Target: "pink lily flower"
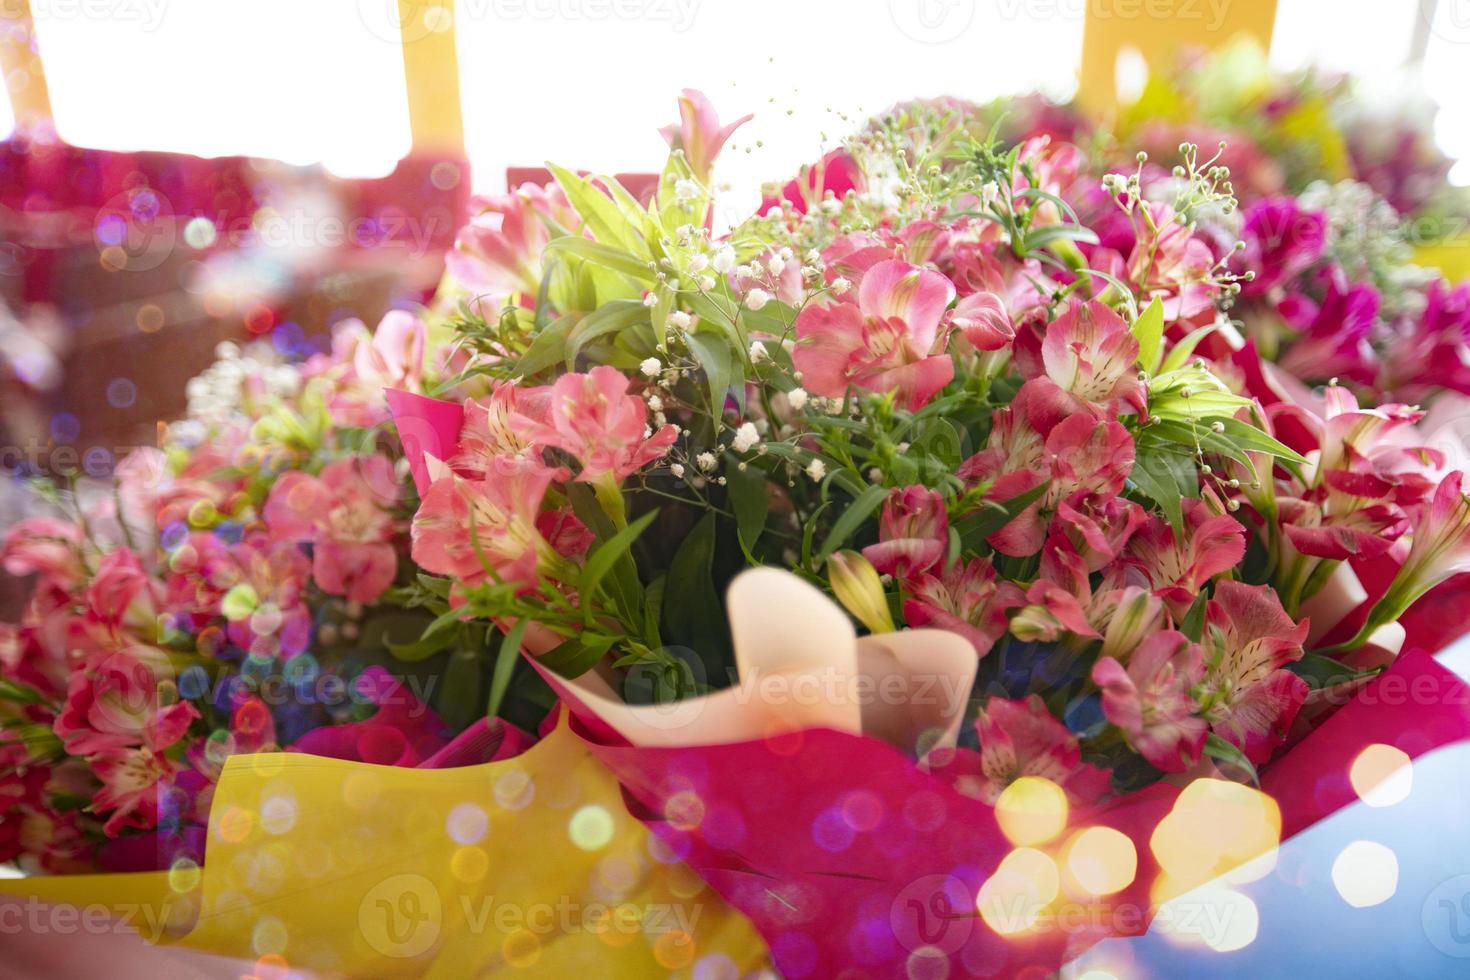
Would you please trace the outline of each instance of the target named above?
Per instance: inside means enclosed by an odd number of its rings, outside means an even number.
[[[503,458],[493,460],[483,480],[467,480],[453,475],[434,482],[415,515],[412,527],[412,558],[423,569],[468,584],[480,583],[494,574],[504,581],[530,585],[536,582],[538,568],[550,551],[537,526],[542,501],[557,472],[529,459]],[[481,554],[490,567],[481,564]]]
[[[1034,554],[1044,543],[1050,518],[1066,500],[1074,511],[1087,506],[1099,506],[1122,491],[1136,455],[1132,438],[1118,421],[1100,421],[1090,414],[1079,412],[1052,428],[1042,444],[1040,454],[1035,454],[1035,442],[1040,438],[1026,415],[1013,409],[997,411],[988,448],[963,463],[956,474],[970,486],[990,482],[984,498],[998,502],[1008,501],[1050,480],[1046,493],[986,540],[1006,555],[1021,556]]]
[[[103,826],[103,833],[116,839],[126,829],[142,830],[151,829],[157,825],[160,795],[170,787],[178,773],[177,767],[162,754],[147,747],[111,751],[92,762],[92,770],[102,784],[92,799],[92,809],[99,814],[110,814]]]
[[[545,423],[520,414],[510,417],[511,428],[518,436],[541,446],[559,449],[575,457],[582,466],[577,479],[584,482],[608,480],[618,483],[648,464],[664,456],[678,437],[678,426],[666,426],[649,436],[646,404],[636,396],[628,393],[629,379],[616,369],[605,365],[593,368],[590,372],[565,374],[553,384]]]
[[[470,291],[486,294],[487,301],[498,305],[516,295],[536,296],[543,276],[542,256],[552,235],[548,220],[575,234],[580,231],[581,223],[559,187],[553,184],[548,187],[527,183],[506,194],[473,199],[472,205],[480,210],[459,232],[453,247],[446,255],[447,270],[454,279]]]
[[[1301,658],[1310,623],[1297,623],[1284,611],[1274,591],[1267,586],[1251,586],[1231,580],[1220,580],[1206,608],[1207,631],[1204,644],[1208,666],[1202,690],[1205,715],[1215,733],[1239,748],[1254,763],[1267,762],[1275,748],[1281,744],[1308,693],[1308,684],[1284,666]]]
[[[325,467],[318,478],[297,470],[286,474],[273,487],[262,512],[271,533],[281,541],[313,544],[313,578],[324,592],[368,605],[377,601],[392,583],[398,566],[392,542],[393,524],[390,510],[398,495],[391,462],[384,456],[374,455],[340,460]]]
[[[708,184],[714,161],[732,134],[741,126],[752,119],[753,115],[748,114],[722,127],[713,104],[702,92],[694,89],[684,89],[679,99],[680,123],[662,128],[660,132],[672,149],[682,150],[695,177]]]
[[[1125,732],[1132,747],[1163,772],[1185,772],[1200,758],[1210,725],[1196,714],[1198,706],[1190,691],[1204,677],[1205,665],[1199,647],[1178,631],[1155,632],[1129,656],[1126,667],[1113,657],[1102,657],[1095,664],[1091,676],[1102,692],[1102,706],[1106,718]]]
[[[1017,395],[1040,432],[1047,432],[1062,419],[1077,412],[1089,412],[1101,419],[1114,420],[1122,407],[1130,407],[1141,414],[1146,412],[1146,386],[1138,377],[1136,365],[1140,346],[1121,317],[1104,304],[1094,300],[1073,303],[1064,314],[1046,327],[1040,350],[1044,374],[1030,378]]]
[[[46,517],[37,517],[20,520],[8,529],[0,546],[0,566],[10,575],[18,577],[35,574],[69,589],[80,583],[85,576],[80,550],[84,540],[81,529],[74,523]]]
[[[1168,522],[1156,516],[1150,516],[1129,541],[1123,560],[1108,573],[1115,584],[1125,584],[1135,574],[1164,600],[1176,615],[1182,616],[1208,582],[1215,576],[1238,565],[1244,556],[1246,546],[1244,526],[1228,514],[1214,515],[1203,500],[1185,499],[1183,503],[1184,525],[1183,534],[1177,537]]]
[[[414,315],[403,310],[391,310],[383,317],[370,341],[359,341],[353,355],[354,371],[359,381],[373,387],[402,389],[412,391],[421,391],[427,339],[427,326]]]
[[[141,746],[158,752],[176,743],[199,714],[192,704],[183,701],[164,706],[160,700],[160,677],[145,660],[129,652],[117,651],[100,657],[71,675],[64,706],[52,727],[70,755],[93,756]]]
[[[954,361],[942,350],[941,321],[955,294],[952,284],[938,273],[892,259],[873,265],[862,278],[856,303],[840,302],[824,306],[808,305],[796,319],[797,346],[792,357],[808,391],[827,397],[843,397],[850,385],[878,393],[897,392],[901,405],[912,412],[926,404],[954,378]]]
[[[997,579],[997,573],[988,558],[977,558],[935,574],[931,571],[922,572],[906,583],[908,594],[903,605],[904,619],[913,628],[929,627],[948,630],[964,637],[974,646],[977,658],[983,658],[1006,631],[1008,621],[1007,610],[1022,605],[1025,595],[1015,583]]]
[[[947,510],[943,496],[920,485],[891,490],[880,513],[879,543],[864,548],[862,553],[880,574],[888,574],[903,578],[925,572],[942,561],[949,546]]]
[[[1110,790],[1110,772],[1082,761],[1078,740],[1062,723],[1052,716],[1039,696],[1033,694],[1021,702],[991,697],[980,711],[975,723],[980,743],[977,771],[957,772],[956,787],[990,805],[995,804],[1004,789],[1018,778],[1030,776],[1048,779],[1060,786],[1075,804],[1086,805],[1097,802]],[[965,767],[965,756],[959,756],[956,768]]]

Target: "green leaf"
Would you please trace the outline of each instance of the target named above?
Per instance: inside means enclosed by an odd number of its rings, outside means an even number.
[[[618,637],[601,634],[584,633],[578,637],[569,639],[538,658],[538,662],[563,677],[575,678],[594,667],[617,642]]]
[[[1239,748],[1212,732],[1207,737],[1204,748],[1205,755],[1223,763],[1241,768],[1248,774],[1252,782],[1259,786],[1259,779],[1255,767]]]
[[[468,726],[474,719],[481,706],[481,659],[474,650],[462,650],[449,658],[444,675],[444,688],[438,699],[438,709],[446,724],[451,730],[458,731]]]
[[[696,332],[686,335],[686,340],[691,350],[699,361],[705,373],[710,394],[712,413],[717,420],[723,413],[725,396],[730,384],[732,369],[732,350],[730,344],[723,336],[711,333]]]
[[[1278,441],[1259,428],[1234,418],[1226,417],[1204,419],[1206,423],[1220,422],[1224,428],[1224,434],[1244,450],[1262,452],[1298,464],[1307,463],[1306,459],[1296,452]]]
[[[453,646],[459,637],[457,630],[440,628],[435,630],[432,624],[427,633],[411,644],[397,644],[383,643],[394,658],[408,664],[416,663]]]
[[[622,559],[627,558],[631,562],[630,550],[635,541],[657,516],[658,510],[651,510],[634,521],[611,538],[596,545],[590,553],[578,581],[578,591],[584,598],[584,622],[591,626],[595,619],[595,604],[587,600],[598,592],[604,579]],[[620,606],[625,617],[630,621],[641,620],[641,611],[637,606],[635,597],[624,594],[628,583],[620,581],[619,594],[609,594],[609,598]],[[633,575],[636,587],[636,568]]]
[[[713,572],[718,527],[716,513],[710,512],[703,517],[686,536],[670,563],[663,606],[663,619],[667,641],[686,646],[698,652],[702,659],[715,664],[726,663],[729,651],[728,628],[714,583]]]
[[[647,261],[628,251],[578,237],[552,239],[545,248],[548,253],[565,252],[624,275],[643,283],[651,285],[656,279],[654,270],[650,269]]]
[[[487,717],[494,719],[498,714],[516,665],[520,658],[520,652],[523,639],[530,620],[522,618],[504,635],[500,644],[492,676],[490,693],[487,708]]]
[[[613,198],[594,185],[592,181],[548,162],[548,168],[564,191],[569,201],[599,243],[618,247],[646,260],[651,256],[640,232],[641,221],[636,223],[625,214]],[[598,178],[609,187],[617,183],[610,178]]]
[[[872,485],[861,491],[856,498],[840,515],[825,538],[816,556],[818,562],[825,560],[827,556],[845,544],[880,506],[889,494],[889,489],[879,485]]]
[[[746,463],[743,468],[738,465],[726,467],[728,497],[736,518],[738,536],[745,550],[753,549],[765,527],[769,509],[769,497],[767,491],[767,473],[753,463]]]
[[[1160,299],[1156,296],[1134,322],[1131,331],[1139,343],[1139,351],[1138,362],[1146,372],[1153,374],[1157,368],[1161,350],[1164,321],[1162,305]]]
[[[648,311],[638,299],[621,299],[605,304],[581,319],[569,332],[566,347],[565,361],[568,370],[574,370],[574,363],[577,356],[585,345],[606,334],[619,332],[641,322],[648,320]]]
[[[1172,347],[1159,368],[1160,373],[1167,373],[1177,370],[1183,366],[1201,341],[1218,329],[1218,323],[1212,322],[1190,332]]]
[[[1358,671],[1330,657],[1314,653],[1307,653],[1298,661],[1287,664],[1286,668],[1304,679],[1312,690],[1317,690],[1373,676],[1381,671],[1376,670]]]
[[[1182,533],[1183,524],[1182,503],[1183,496],[1175,479],[1174,470],[1165,458],[1169,453],[1138,453],[1129,479],[1141,493],[1159,505],[1169,521],[1176,534]]]
[[[523,377],[533,376],[565,359],[567,336],[580,317],[579,313],[559,318],[533,337],[531,344],[516,366],[516,375]]]

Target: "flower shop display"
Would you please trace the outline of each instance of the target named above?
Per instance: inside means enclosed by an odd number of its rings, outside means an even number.
[[[1467,290],[1413,265],[1397,206],[1421,210],[1434,194],[1361,163],[1358,183],[1322,161],[1292,158],[1273,137],[1329,123],[1309,88],[1259,129],[1240,130],[1236,104],[1158,103],[1157,85],[1111,135],[1033,99],[980,109],[954,99],[899,105],[767,195],[759,213],[728,231],[713,228],[716,156],[733,133],[701,94],[686,90],[655,196],[645,205],[612,179],[552,166],[553,182],[476,201],[432,311],[391,314],[371,337],[357,324],[299,367],[224,362],[191,390],[192,417],[123,465],[115,488],[63,519],[17,524],[4,544],[7,571],[39,576],[27,618],[3,635],[8,850],[50,871],[161,866],[202,924],[174,937],[198,948],[373,975],[611,962],[631,975],[742,976],[767,961],[785,977],[1049,974],[1104,937],[1142,933],[1156,910],[1225,874],[1270,874],[1277,844],[1360,796],[1346,771],[1374,745],[1411,758],[1470,735],[1463,685],[1430,657],[1462,631],[1437,611],[1462,596],[1470,554],[1465,442],[1453,424],[1466,394]],[[712,918],[621,944],[596,915],[551,942],[495,925],[495,944],[464,925],[463,908],[500,890],[624,906],[698,895]],[[422,876],[438,909],[434,937],[411,949],[288,908],[293,888],[317,888],[350,918],[384,880]],[[1408,707],[1363,695],[1389,684],[1424,684],[1433,695]],[[277,846],[321,846],[322,866],[275,866]],[[319,705],[301,693],[328,676],[359,697]],[[352,802],[362,780],[404,801],[385,812]],[[337,816],[368,856],[327,847]],[[409,696],[422,677],[442,677],[440,690]]]

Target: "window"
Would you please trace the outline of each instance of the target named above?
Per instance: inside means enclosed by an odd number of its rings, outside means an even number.
[[[679,86],[699,88],[711,98],[726,121],[752,111],[757,117],[736,134],[722,159],[718,177],[733,186],[725,201],[735,211],[754,209],[761,181],[789,177],[875,113],[911,96],[955,95],[980,100],[1040,86],[1059,96],[1069,95],[1080,59],[1084,2],[1005,0],[985,4],[941,0],[823,3],[782,0],[457,0],[456,15],[468,147],[479,191],[501,190],[507,165],[539,165],[544,160],[604,172],[654,170],[666,152],[657,128],[676,119]]]
[[[343,176],[386,175],[411,146],[398,38],[365,15],[384,5],[381,0],[117,0],[106,4],[33,3],[39,47],[45,66],[60,138],[75,145],[118,150],[166,150],[208,156],[241,154],[275,158],[298,164],[320,162]]]

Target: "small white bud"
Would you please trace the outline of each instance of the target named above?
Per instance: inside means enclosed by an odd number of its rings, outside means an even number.
[[[842,296],[852,287],[850,281],[843,277],[839,277],[831,283],[831,289],[834,295]]]
[[[676,478],[683,478],[685,471],[683,464],[675,463],[670,466],[670,473]]]
[[[770,294],[764,290],[759,288],[753,288],[745,295],[745,303],[748,308],[753,311],[759,311],[768,303],[771,298]]]
[[[805,408],[809,398],[808,393],[804,388],[798,387],[787,393],[788,402],[794,411],[800,411]]]
[[[781,275],[784,270],[786,261],[778,256],[773,256],[766,262],[766,268],[769,274],[773,277],[777,277]]]
[[[682,179],[675,182],[675,194],[676,200],[682,203],[696,200],[700,195],[700,189],[698,183],[689,179]]]
[[[646,376],[651,378],[656,377],[662,372],[662,364],[656,357],[649,357],[641,362],[640,367],[641,372]]]
[[[688,265],[688,273],[696,275],[704,271],[709,266],[709,259],[705,256],[701,254],[693,256]]]
[[[736,255],[733,248],[727,245],[721,248],[716,252],[712,261],[712,265],[715,271],[721,274],[727,274],[736,267]]]
[[[824,462],[820,459],[813,459],[806,468],[805,472],[809,479],[815,482],[819,482],[826,476],[826,470]]]
[[[718,462],[715,456],[711,453],[706,451],[701,453],[696,456],[696,463],[700,469],[706,472],[712,472],[716,467]]]
[[[677,310],[670,313],[668,319],[670,323],[678,329],[687,331],[692,324],[692,318],[689,313]]]
[[[770,359],[765,344],[758,340],[751,343],[748,352],[749,358],[753,364],[758,364]]]
[[[649,308],[656,306],[658,302],[658,298],[656,294],[651,291],[644,296],[642,303],[643,302],[644,307]]]

